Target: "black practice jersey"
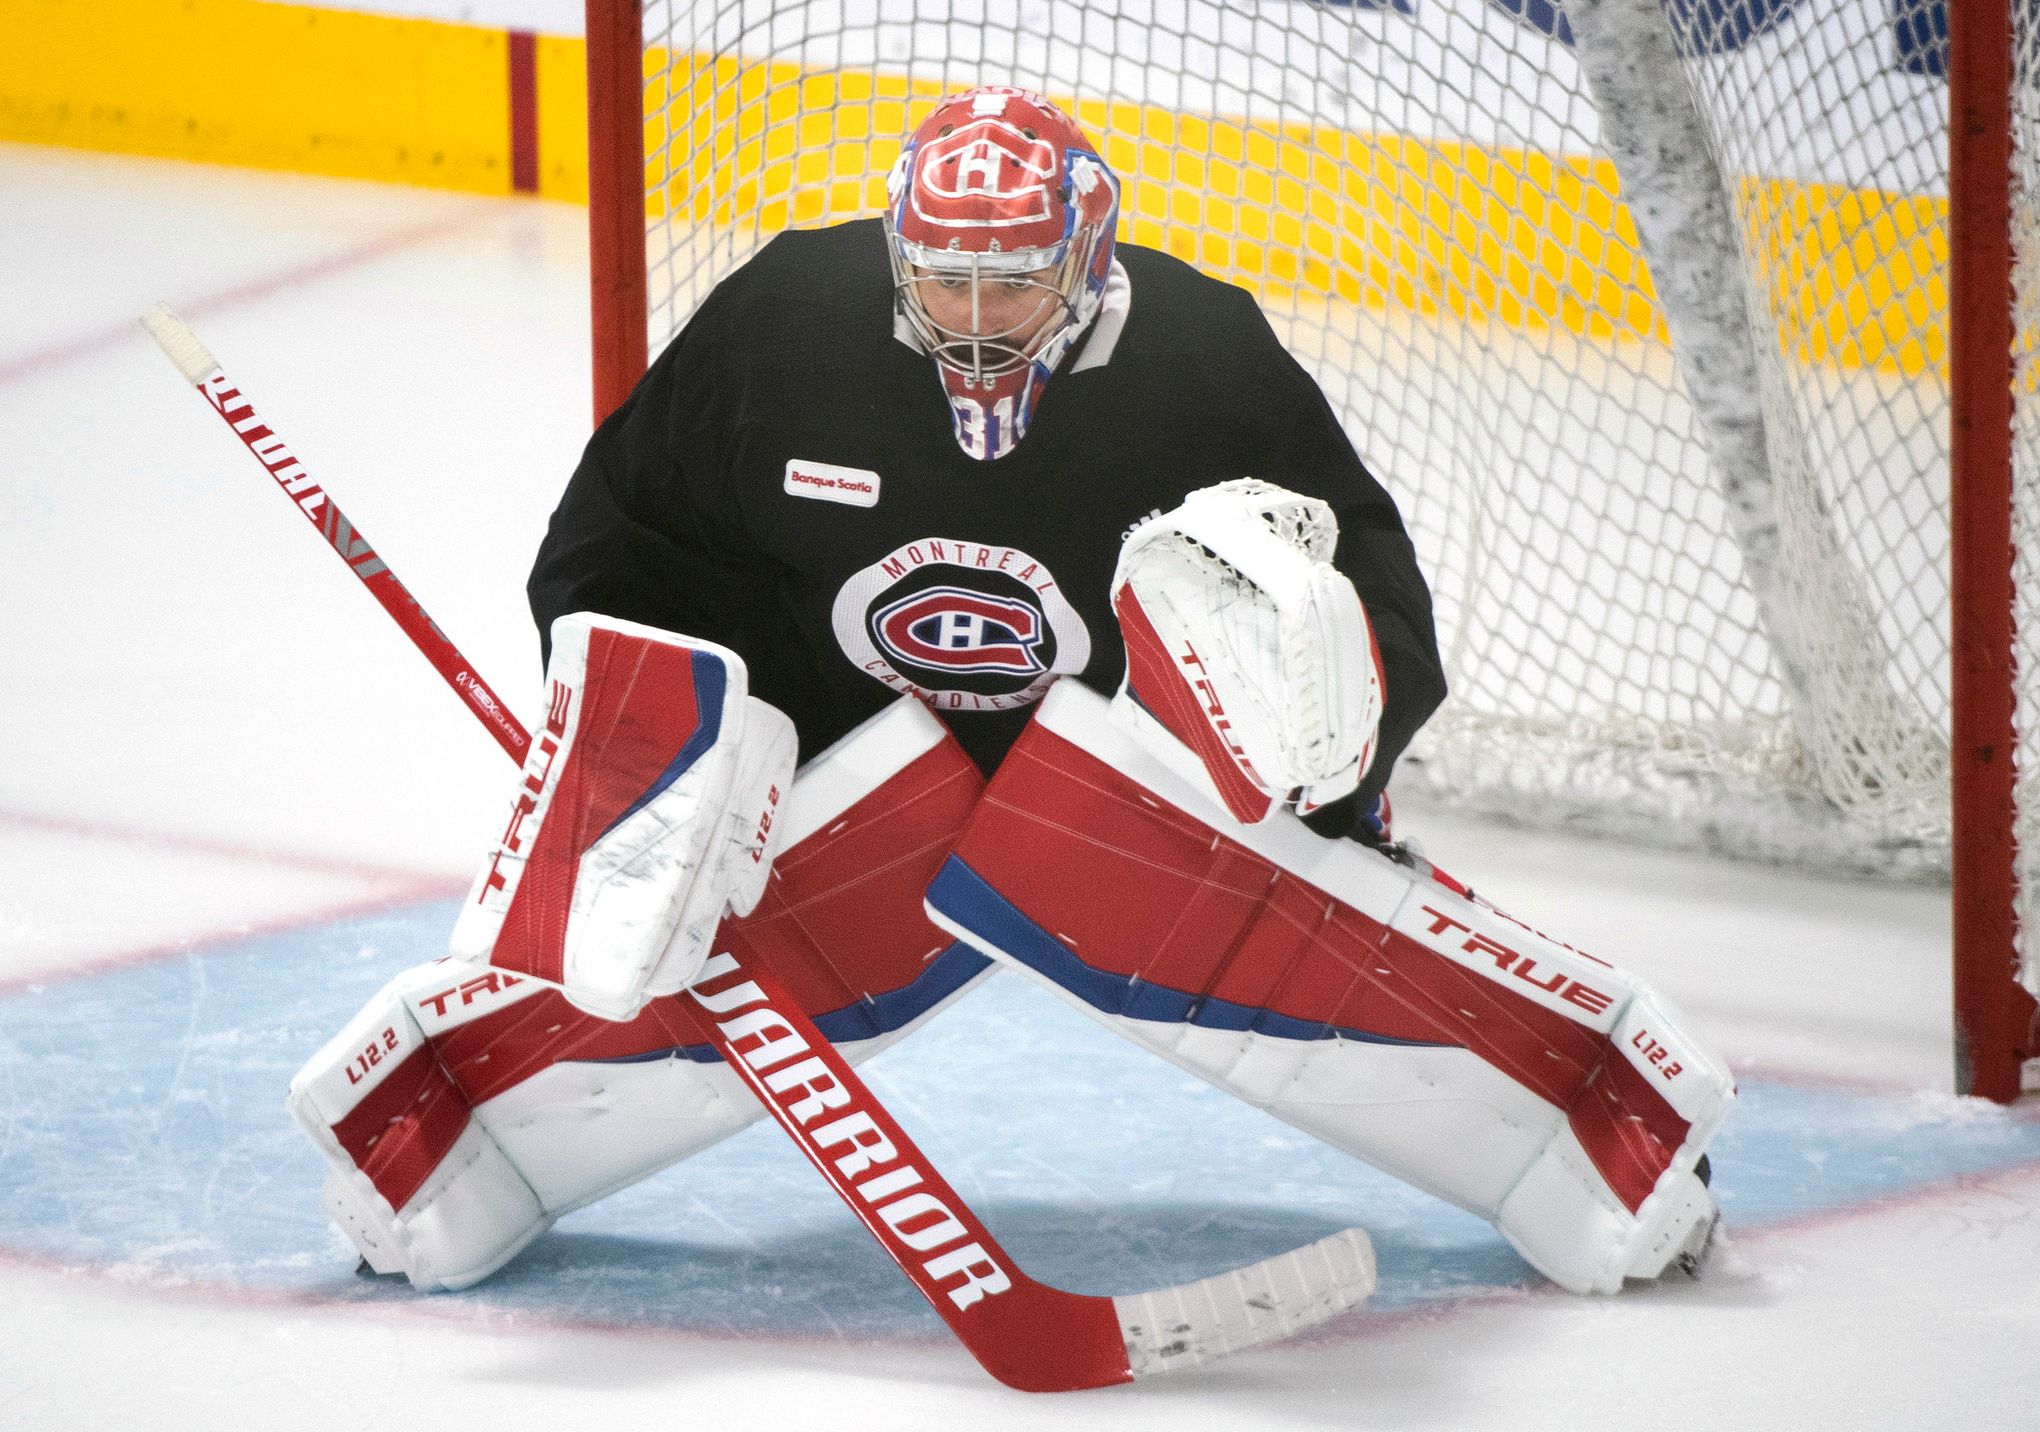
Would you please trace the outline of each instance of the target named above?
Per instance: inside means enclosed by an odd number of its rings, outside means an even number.
[[[718,287],[589,445],[548,528],[528,589],[542,635],[565,612],[592,610],[728,645],[747,660],[753,692],[794,719],[806,759],[906,691],[923,697],[986,771],[996,765],[1052,679],[1071,674],[1104,694],[1117,689],[1125,660],[1108,592],[1124,531],[1205,485],[1250,475],[1330,502],[1340,527],[1335,563],[1353,582],[1373,623],[1383,662],[1387,701],[1374,765],[1361,786],[1363,801],[1382,790],[1392,763],[1444,695],[1428,592],[1394,503],[1358,459],[1320,390],[1278,342],[1251,296],[1158,252],[1119,245],[1132,303],[1107,361],[1079,367],[1080,347],[1047,384],[1026,438],[996,462],[973,460],[952,439],[949,407],[931,360],[894,337],[891,279],[879,220],[782,234]]]

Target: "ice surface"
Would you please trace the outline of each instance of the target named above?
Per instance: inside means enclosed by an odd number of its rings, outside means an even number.
[[[1946,900],[1929,889],[1840,882],[1516,832],[1405,808],[1433,857],[1536,925],[1654,980],[1735,1063],[1745,1096],[1716,1149],[1728,1240],[1704,1280],[1584,1301],[1549,1291],[1484,1224],[1394,1184],[1127,1047],[1014,977],[1001,977],[870,1068],[878,1091],[1031,1272],[1093,1292],[1193,1278],[1358,1223],[1381,1251],[1381,1294],[1297,1343],[1111,1393],[1029,1400],[985,1379],[778,1135],[762,1126],[563,1224],[499,1277],[464,1295],[427,1298],[361,1278],[315,1205],[319,1165],[280,1107],[287,1075],[386,977],[440,951],[456,895],[507,793],[507,763],[131,322],[153,300],[170,299],[490,681],[528,709],[537,655],[521,599],[522,573],[587,425],[579,210],[0,146],[0,532],[0,609],[9,613],[8,756],[0,766],[0,1427],[569,1427],[820,1419],[832,1428],[1875,1428],[2026,1429],[2040,1404],[2040,1121],[1949,1096]]]

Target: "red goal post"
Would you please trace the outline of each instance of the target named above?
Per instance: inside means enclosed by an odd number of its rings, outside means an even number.
[[[2033,101],[2035,35],[2015,35],[2011,0],[1964,0],[1950,11],[1950,239],[1952,811],[1951,912],[1958,1090],[2007,1102],[2035,1084],[2031,1074],[2040,1058],[2040,1014],[2020,964],[2032,965],[2021,887],[2019,767],[2022,741],[2020,660],[2034,655],[2030,636],[2022,637],[2020,589],[2021,570],[2030,584],[2034,532],[2015,523],[2015,502],[2023,496],[2029,513],[2035,474],[2016,470],[2036,458],[2030,443],[2014,444],[2020,417],[2014,394],[2032,401],[2033,297],[2021,301],[2014,236],[2035,245],[2035,155],[2014,146],[2014,122],[2030,147],[2040,114],[2017,112],[2015,84]],[[2015,161],[2019,167],[2021,214],[2014,201]]]
[[[645,64],[641,0],[585,0],[589,150],[589,202],[590,295],[594,418],[598,425],[622,402],[647,367],[649,343],[646,286]]]
[[[876,213],[897,136],[942,92],[977,82],[1021,83],[1072,106],[1126,183],[1121,238],[1162,248],[1253,290],[1402,504],[1435,590],[1453,697],[1398,769],[1398,784],[1506,818],[1951,887],[1957,1088],[2006,1101],[2040,1080],[2022,833],[2040,810],[2040,642],[2040,408],[2035,402],[2036,256],[2036,115],[2013,99],[2037,88],[2032,6],[2000,0],[1613,0],[1349,0],[1056,0],[1010,9],[975,0],[587,0],[594,381],[599,420],[712,286],[775,231]]]

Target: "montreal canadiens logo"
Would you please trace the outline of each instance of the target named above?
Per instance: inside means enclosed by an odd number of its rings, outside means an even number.
[[[1045,141],[1027,138],[1018,128],[1002,119],[984,118],[969,124],[950,135],[929,142],[921,152],[916,203],[923,216],[936,223],[987,222],[982,213],[951,208],[962,201],[983,198],[1005,201],[1009,208],[990,222],[1001,224],[1036,222],[1049,216],[1048,183],[1056,176],[1056,153]]]
[[[1043,643],[1045,627],[1039,608],[1021,599],[988,596],[965,587],[941,586],[897,600],[872,615],[872,627],[882,649],[913,664],[953,672],[1003,671],[1036,674],[1048,669],[1035,652]]]
[[[846,655],[873,679],[928,700],[941,710],[1002,710],[1037,701],[1057,674],[1080,671],[1090,658],[1089,633],[1046,567],[1019,549],[990,544],[931,538],[908,543],[851,577],[839,591],[832,613],[835,634]]]

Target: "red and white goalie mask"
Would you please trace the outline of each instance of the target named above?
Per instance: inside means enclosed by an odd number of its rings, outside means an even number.
[[[987,461],[1004,456],[1024,436],[1044,386],[1064,355],[1098,312],[1111,267],[1119,188],[1089,139],[1073,121],[1040,95],[1009,88],[985,86],[944,99],[911,135],[889,178],[886,230],[899,311],[920,344],[932,355],[951,405],[956,440],[971,457]]]

